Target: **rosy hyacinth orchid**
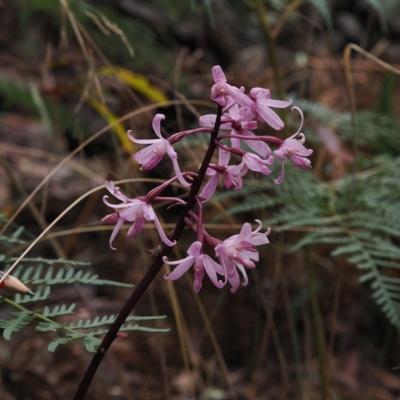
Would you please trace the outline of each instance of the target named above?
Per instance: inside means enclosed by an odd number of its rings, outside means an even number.
[[[163,242],[172,248],[176,243],[169,240],[165,234],[159,221],[151,205],[142,200],[136,198],[130,199],[123,194],[121,192],[112,181],[106,181],[106,187],[112,195],[113,195],[123,202],[120,204],[112,204],[107,201],[108,196],[103,196],[103,202],[108,206],[115,209],[115,213],[108,215],[102,219],[102,222],[106,224],[116,224],[109,241],[111,249],[115,250],[112,244],[118,232],[125,221],[132,222],[132,224],[127,233],[127,237],[133,237],[142,231],[145,221],[154,221],[158,232]]]
[[[259,120],[267,123],[273,128],[277,130],[281,130],[284,126],[282,119],[269,107],[278,108],[284,108],[289,107],[292,103],[291,101],[287,101],[275,100],[271,99],[271,95],[269,89],[257,88],[253,88],[250,92],[250,98],[254,100],[254,104],[251,108],[256,115]]]
[[[241,272],[243,279],[242,285],[247,285],[248,281],[247,274],[244,267],[249,268],[254,268],[255,266],[254,261],[259,261],[259,254],[255,247],[261,245],[269,243],[269,241],[267,237],[270,232],[270,229],[263,233],[259,233],[262,226],[261,221],[257,220],[259,226],[253,232],[250,223],[245,223],[242,228],[240,233],[231,237],[216,245],[215,248],[216,255],[227,274],[227,278],[232,287],[230,292],[235,293],[240,285],[240,278],[237,269]]]
[[[249,97],[244,94],[243,91],[236,87],[229,85],[227,82],[226,76],[219,65],[212,67],[212,75],[215,83],[211,89],[211,99],[216,102],[221,106],[226,106],[231,99],[243,106],[247,107],[251,107],[253,103]]]
[[[149,146],[136,153],[133,157],[135,161],[142,165],[140,169],[143,170],[148,170],[154,168],[162,159],[166,153],[172,161],[175,173],[180,183],[185,187],[189,187],[191,185],[184,178],[178,164],[178,157],[169,140],[164,139],[161,134],[161,121],[166,117],[162,114],[156,114],[153,119],[152,126],[154,131],[158,137],[158,139],[147,139],[143,140],[134,138],[131,132],[133,131],[128,131],[128,136],[134,143],[141,144],[148,144]]]
[[[297,167],[302,168],[311,168],[311,161],[307,157],[313,153],[313,149],[307,149],[303,144],[305,141],[305,135],[300,132],[303,126],[304,118],[302,111],[297,107],[293,107],[292,110],[294,109],[298,110],[301,116],[301,124],[298,130],[295,134],[283,141],[281,145],[274,152],[278,159],[282,161],[282,167],[280,175],[274,182],[279,185],[283,181],[284,177],[284,161],[288,155],[292,161]]]
[[[171,262],[166,260],[166,256],[162,259],[166,264],[173,265],[178,265],[171,273],[164,276],[165,280],[175,280],[181,277],[184,273],[188,271],[191,266],[194,265],[194,290],[197,294],[200,291],[205,271],[212,282],[216,287],[221,288],[224,286],[224,282],[218,280],[217,273],[223,272],[223,268],[209,256],[203,253],[202,248],[202,243],[196,240],[187,250],[188,257],[181,260]]]

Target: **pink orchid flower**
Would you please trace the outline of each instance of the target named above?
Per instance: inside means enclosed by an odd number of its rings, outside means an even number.
[[[254,261],[259,261],[259,254],[255,247],[261,245],[269,243],[268,236],[270,232],[270,228],[264,233],[258,233],[261,229],[262,225],[261,221],[257,220],[259,226],[253,232],[250,223],[245,223],[242,228],[240,233],[229,238],[215,246],[216,255],[227,274],[227,278],[232,287],[230,292],[235,293],[240,285],[240,277],[238,271],[239,270],[243,277],[242,285],[245,286],[248,282],[247,274],[244,267],[249,268],[255,268]]]
[[[213,284],[218,288],[222,288],[224,286],[224,282],[218,280],[217,273],[223,272],[223,268],[209,256],[203,253],[202,248],[203,244],[196,240],[187,250],[188,257],[184,258],[184,259],[172,262],[168,262],[164,256],[163,260],[166,264],[173,265],[178,265],[171,273],[164,276],[165,280],[175,280],[181,277],[194,264],[194,290],[197,294],[200,291],[205,271],[208,275]]]
[[[223,130],[231,130],[231,135],[240,135],[242,136],[257,137],[251,130],[257,129],[257,122],[253,121],[254,113],[249,109],[244,107],[240,108],[236,103],[229,110],[229,114],[224,114],[220,128]],[[244,140],[244,142],[256,153],[265,158],[273,161],[272,152],[269,146],[265,142],[258,140]],[[215,124],[216,115],[209,114],[199,117],[199,125],[204,127],[213,128]],[[240,139],[235,138],[231,138],[231,146],[234,148],[241,148]]]
[[[271,99],[270,91],[268,89],[258,88],[257,87],[250,90],[250,98],[253,99],[254,103],[251,108],[256,115],[259,120],[267,123],[273,128],[277,130],[281,130],[284,126],[282,119],[269,107],[278,108],[285,108],[291,105],[292,101],[285,101],[275,100]]]
[[[282,162],[282,167],[280,175],[278,179],[274,180],[275,184],[280,184],[284,178],[284,161],[288,155],[292,161],[297,167],[302,168],[311,168],[311,161],[307,157],[313,153],[313,149],[306,149],[303,144],[305,141],[305,135],[300,132],[303,126],[304,118],[302,111],[297,107],[293,107],[292,110],[297,109],[301,116],[301,124],[298,130],[295,134],[283,141],[283,142],[274,153]]]
[[[204,187],[199,196],[204,201],[210,199],[213,194],[218,186],[219,176],[222,175],[225,186],[229,189],[233,187],[236,190],[240,190],[243,186],[242,178],[247,172],[244,168],[244,164],[228,166],[230,158],[230,153],[220,148],[219,151],[219,160],[218,165],[210,164],[206,172],[211,178]]]
[[[184,178],[180,170],[179,165],[177,160],[178,158],[177,154],[174,150],[172,145],[169,140],[164,139],[161,134],[161,121],[166,117],[162,114],[156,114],[152,123],[153,129],[158,137],[158,139],[149,139],[143,140],[137,139],[132,136],[132,131],[128,131],[128,136],[134,143],[143,144],[149,144],[149,146],[136,153],[133,157],[135,161],[142,165],[140,169],[143,170],[148,170],[154,168],[162,159],[166,152],[172,161],[175,173],[180,183],[185,187],[189,187],[191,185]]]
[[[243,106],[251,107],[253,103],[251,99],[243,93],[243,91],[236,87],[229,85],[227,82],[226,76],[219,65],[212,67],[212,75],[215,83],[211,89],[211,99],[216,102],[221,106],[226,106],[231,99]]]
[[[119,188],[111,181],[106,181],[106,187],[110,193],[123,202],[120,204],[112,204],[107,201],[108,196],[103,196],[103,202],[108,206],[115,209],[115,213],[108,215],[102,219],[102,222],[106,224],[116,224],[110,238],[110,245],[111,249],[116,250],[112,245],[114,239],[125,221],[132,222],[132,224],[127,233],[127,237],[133,237],[142,231],[145,221],[154,221],[158,232],[163,242],[172,248],[176,243],[169,240],[165,234],[159,221],[151,205],[142,200],[136,198],[130,199],[120,192]]]

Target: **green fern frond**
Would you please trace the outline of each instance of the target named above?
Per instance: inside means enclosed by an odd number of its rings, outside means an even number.
[[[32,285],[45,284],[50,286],[55,285],[77,283],[96,285],[105,285],[123,287],[131,287],[134,285],[108,280],[100,279],[98,275],[86,271],[80,270],[60,268],[57,270],[52,266],[45,268],[40,264],[34,267],[33,266],[26,268],[22,273],[18,269],[14,275],[20,279],[26,284]]]
[[[47,306],[45,306],[42,312],[43,317],[53,318],[59,316],[63,316],[73,314],[75,311],[76,305],[77,304],[73,303],[70,305],[57,305],[52,309],[51,309]]]
[[[27,257],[22,260],[21,259],[21,264],[30,263],[39,263],[51,265],[58,264],[64,264],[74,266],[88,266],[92,263],[88,262],[80,261],[69,260],[61,258],[55,259],[48,259],[40,257],[35,257],[31,258]],[[11,263],[17,260],[19,258],[15,257],[5,257],[4,255],[4,259],[0,259],[0,261],[8,262]],[[15,272],[13,272],[13,275],[15,275]]]
[[[35,318],[31,311],[23,311],[21,312],[9,313],[17,318],[8,320],[0,320],[0,328],[4,329],[3,335],[6,340],[11,340],[11,335],[21,330],[27,325]]]
[[[92,352],[92,353],[96,352],[98,347],[101,343],[101,339],[98,338],[89,334],[90,335],[86,335],[83,341],[85,347],[88,352]]]
[[[77,304],[57,304],[51,307],[46,305],[40,310],[32,311],[25,308],[24,304],[30,303],[34,304],[47,299],[50,295],[53,286],[58,285],[76,283],[96,285],[104,285],[124,287],[132,287],[132,285],[98,278],[99,276],[88,271],[73,268],[77,266],[85,266],[90,264],[62,259],[44,259],[40,257],[25,258],[13,272],[13,275],[29,286],[34,285],[40,285],[34,288],[34,296],[15,294],[15,302],[9,298],[0,296],[0,304],[13,307],[19,311],[8,313],[12,318],[0,320],[0,328],[5,339],[10,340],[12,335],[19,332],[30,323],[34,324],[35,330],[43,332],[48,331],[63,333],[61,337],[55,337],[48,347],[50,351],[54,351],[61,344],[66,344],[78,339],[82,340],[85,347],[88,351],[95,351],[102,340],[98,336],[103,335],[107,330],[107,326],[115,321],[117,315],[111,315],[85,320],[79,320],[75,322],[61,323],[53,319],[74,314]],[[122,326],[121,331],[143,331],[151,333],[166,332],[167,330],[142,326],[138,324],[128,324],[132,322],[158,320],[166,316],[131,316],[126,320],[127,324]],[[7,238],[2,242],[8,244],[18,241],[25,242],[20,239],[24,232],[24,228],[17,228],[12,235],[3,235],[2,238]],[[7,271],[12,263],[16,258],[0,254],[0,262],[8,265],[0,269]],[[62,267],[56,269],[55,264],[70,265],[70,268]],[[0,214],[0,221],[6,221],[4,216]]]
[[[68,332],[65,336],[56,338],[52,341],[48,347],[48,351],[54,352],[59,345],[63,345],[71,342],[75,340],[82,339],[85,347],[87,351],[92,352],[96,352],[98,347],[101,343],[101,339],[97,336],[102,336],[107,333],[108,329],[99,329],[86,334],[76,332],[72,334]],[[118,330],[121,332],[127,332],[140,331],[150,333],[165,333],[169,331],[169,329],[161,329],[146,327],[141,326],[136,324],[134,325],[124,325]]]
[[[165,333],[169,332],[169,329],[164,329],[147,327],[138,325],[137,324],[133,325],[127,324],[129,325],[123,324],[125,325],[122,325],[119,331],[119,332],[140,331],[150,333]],[[102,335],[106,334],[108,330],[106,329],[99,329],[90,333],[91,334],[96,336],[98,335]]]
[[[25,244],[25,241],[21,239],[19,239],[20,233],[21,233],[23,229],[19,229],[9,236],[3,235],[0,236],[0,243],[13,245],[18,244]]]
[[[53,352],[54,352],[59,345],[64,345],[78,339],[83,339],[87,336],[86,335],[78,333],[73,333],[75,334],[69,334],[65,335],[67,336],[54,338],[48,347],[48,351]]]
[[[66,324],[60,324],[53,322],[40,322],[38,325],[37,330],[43,331],[54,331],[58,330],[62,328],[67,328],[71,330],[81,329],[82,330],[87,330],[97,328],[106,325],[110,325],[116,320],[116,315],[111,315],[101,316],[97,316],[92,320],[90,319],[80,320]],[[131,316],[126,319],[126,322],[135,321],[144,321],[157,320],[165,318],[165,316]]]
[[[45,285],[47,286],[41,286],[36,289],[35,288],[35,292],[34,296],[17,294],[15,296],[15,301],[19,304],[35,303],[36,302],[45,300],[49,298],[51,290],[49,286]]]

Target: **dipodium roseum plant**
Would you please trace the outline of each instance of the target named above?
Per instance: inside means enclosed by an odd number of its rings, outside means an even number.
[[[273,180],[278,185],[284,180],[284,165],[288,160],[300,168],[311,168],[309,157],[313,151],[304,147],[305,135],[300,132],[303,124],[303,113],[297,106],[292,108],[300,113],[302,123],[296,133],[284,140],[274,136],[259,136],[256,132],[259,122],[267,124],[278,131],[284,127],[283,121],[273,109],[289,107],[292,103],[288,101],[273,100],[268,89],[252,88],[247,96],[243,87],[239,88],[228,84],[226,77],[220,66],[213,66],[212,73],[215,84],[211,87],[211,99],[217,103],[217,114],[199,117],[199,128],[174,134],[167,139],[162,137],[160,127],[165,115],[157,114],[153,120],[153,128],[157,139],[139,140],[129,130],[128,135],[134,143],[148,145],[132,156],[141,166],[141,170],[150,170],[164,160],[166,153],[172,162],[175,176],[141,197],[129,198],[112,182],[106,182],[106,188],[118,202],[112,203],[106,195],[102,201],[115,211],[102,219],[105,224],[116,224],[110,239],[110,247],[114,250],[113,241],[125,221],[131,224],[127,234],[130,238],[140,233],[146,221],[154,221],[162,243],[153,253],[155,258],[147,273],[133,292],[99,347],[75,395],[74,400],[83,398],[104,355],[116,337],[121,326],[137,302],[165,263],[174,266],[173,272],[164,276],[166,280],[176,280],[193,268],[194,274],[194,291],[199,292],[206,274],[218,290],[228,284],[232,293],[248,282],[246,269],[255,268],[259,258],[258,247],[269,243],[268,237],[270,229],[263,231],[261,221],[257,220],[257,227],[253,229],[250,222],[246,222],[238,233],[228,238],[217,238],[210,235],[203,227],[203,204],[212,198],[221,179],[227,190],[242,190],[244,176],[251,171],[265,175],[272,175],[269,166],[278,159],[282,164],[280,175]],[[173,146],[185,137],[202,132],[210,135],[209,145],[198,172],[180,171],[178,156]],[[174,229],[166,234],[163,229],[152,205],[162,201],[181,207],[181,213]],[[172,261],[167,259],[177,242],[186,226],[195,233],[193,242],[187,249],[188,256],[180,260]],[[163,191],[176,181],[186,187],[191,187],[186,201],[175,197],[162,196]],[[218,151],[218,164],[211,163],[215,151]],[[246,144],[251,152],[242,148],[242,142]],[[235,155],[235,161],[231,163],[231,155]]]

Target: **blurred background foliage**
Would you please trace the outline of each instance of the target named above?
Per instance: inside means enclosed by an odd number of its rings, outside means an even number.
[[[207,282],[199,295],[193,294],[191,278],[166,283],[160,275],[135,311],[135,317],[154,315],[154,324],[147,331],[169,331],[160,336],[134,331],[127,338],[116,341],[89,394],[87,399],[394,399],[400,395],[398,332],[400,328],[399,172],[400,154],[400,0],[222,1],[116,1],[21,0],[0,2],[0,155],[1,269],[5,270],[40,232],[81,195],[103,184],[105,179],[134,179],[121,185],[130,196],[142,195],[172,173],[166,160],[153,170],[142,174],[130,157],[137,149],[124,135],[128,128],[139,138],[152,137],[151,121],[156,111],[166,115],[163,135],[196,127],[198,116],[216,110],[209,98],[212,65],[220,64],[233,85],[269,87],[275,98],[289,98],[304,111],[307,142],[314,149],[312,171],[287,167],[285,181],[277,187],[269,177],[248,177],[243,191],[220,191],[205,211],[210,233],[223,239],[237,232],[243,223],[258,218],[272,227],[271,243],[260,251],[260,260],[247,285],[232,296],[228,288],[218,291]],[[69,343],[54,325],[35,325],[33,312],[57,317],[57,323],[74,329],[80,319],[97,329],[99,318],[117,314],[131,290],[110,286],[63,279],[67,265],[78,272],[84,263],[88,274],[102,280],[138,284],[151,260],[143,250],[158,246],[157,236],[150,225],[142,236],[128,240],[122,231],[116,239],[116,253],[108,248],[110,228],[99,223],[108,210],[101,202],[104,190],[95,190],[70,210],[32,251],[17,273],[39,293],[32,308],[14,310],[21,297],[0,303],[0,327],[6,340],[0,342],[1,392],[4,399],[70,399],[90,359],[79,340]],[[184,169],[193,170],[200,164],[208,136],[201,135],[179,142],[179,160]],[[59,275],[58,285],[50,293],[37,287],[43,277],[31,278],[31,267]],[[285,112],[286,129],[277,133],[262,125],[259,134],[293,135],[299,124],[298,113]],[[172,228],[179,210],[159,208],[167,230]],[[174,253],[180,259],[194,237],[187,232]],[[36,188],[37,192],[20,212],[19,207]],[[90,338],[84,344],[93,351],[97,338]],[[280,165],[275,163],[272,177],[278,176]],[[173,188],[173,194],[185,196],[183,189]],[[346,53],[350,42],[359,46]],[[44,351],[52,343],[54,354]],[[38,268],[37,259],[48,261]]]

